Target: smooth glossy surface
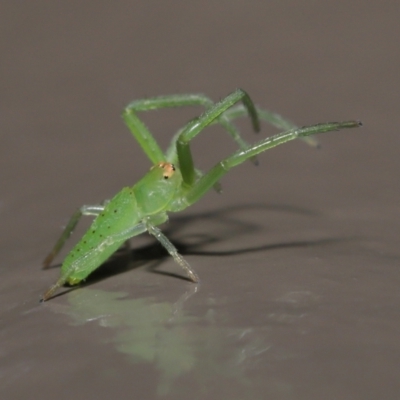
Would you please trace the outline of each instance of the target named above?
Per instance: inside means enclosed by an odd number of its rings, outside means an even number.
[[[169,6],[154,2],[137,3],[118,1],[104,5],[71,1],[62,5],[4,3],[1,13],[2,82],[0,124],[1,139],[0,242],[3,257],[0,266],[0,397],[6,399],[32,398],[51,399],[211,399],[399,399],[400,322],[399,179],[399,64],[397,3],[340,2],[306,3],[220,2],[211,9],[210,2]],[[140,179],[149,165],[116,115],[129,100],[164,93],[204,92],[215,98],[237,86],[245,87],[257,103],[281,113],[300,125],[353,118],[364,121],[363,129],[319,138],[323,148],[315,150],[299,142],[269,152],[258,169],[248,162],[222,181],[223,195],[211,193],[200,204],[172,218],[163,230],[201,275],[201,284],[196,287],[176,277],[182,273],[151,238],[141,237],[132,242],[132,259],[123,253],[109,264],[85,288],[63,293],[44,306],[37,303],[42,292],[59,273],[57,269],[42,271],[39,264],[61,229],[60,215],[67,218],[79,204],[99,202]],[[204,169],[236,148],[220,129],[214,127],[193,143],[194,160]],[[150,113],[146,122],[164,146],[180,125],[199,113],[192,110]],[[247,125],[241,129],[248,141],[255,139]]]

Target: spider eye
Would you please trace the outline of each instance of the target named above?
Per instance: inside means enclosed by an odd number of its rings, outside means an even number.
[[[158,167],[162,169],[163,169],[163,178],[165,179],[169,179],[174,173],[176,169],[174,165],[170,163],[166,162],[160,162],[152,167],[152,169]]]

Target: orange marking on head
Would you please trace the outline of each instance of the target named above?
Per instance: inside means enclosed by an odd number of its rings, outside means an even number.
[[[159,162],[158,164],[154,165],[151,169],[156,168],[154,167],[159,167],[163,169],[163,175],[164,179],[168,179],[173,175],[175,170],[175,166],[173,164],[166,162]]]

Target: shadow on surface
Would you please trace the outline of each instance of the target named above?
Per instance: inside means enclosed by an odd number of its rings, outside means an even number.
[[[207,250],[207,246],[254,233],[263,229],[260,224],[250,221],[240,212],[254,212],[255,210],[267,212],[282,212],[288,214],[295,214],[310,217],[319,215],[318,213],[307,209],[285,205],[249,204],[218,209],[213,211],[183,216],[172,216],[172,220],[162,229],[164,233],[174,243],[181,255],[228,256],[289,248],[298,248],[323,245],[346,240],[342,238],[326,238],[315,240],[302,240],[264,244],[255,246],[238,248],[236,243],[234,250]],[[70,287],[54,296],[57,297],[81,287],[89,286],[101,280],[145,266],[148,271],[155,273],[188,281],[188,278],[180,273],[176,273],[156,270],[166,258],[170,257],[166,250],[156,241],[151,241],[153,243],[132,249],[127,245],[118,250],[109,260],[91,274],[86,281],[78,286]],[[205,225],[210,225],[209,230],[205,233],[184,235],[184,239],[172,239],[177,233],[183,232],[188,225]],[[213,224],[224,227],[222,230],[217,230],[216,234],[212,234],[210,228]]]

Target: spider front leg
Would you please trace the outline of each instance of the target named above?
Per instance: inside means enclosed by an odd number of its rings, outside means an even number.
[[[184,195],[184,203],[188,206],[196,202],[224,175],[232,168],[242,163],[248,159],[258,154],[276,146],[298,138],[307,137],[315,134],[344,129],[349,128],[354,128],[362,126],[361,122],[357,121],[347,121],[343,122],[336,122],[320,124],[299,128],[294,128],[282,133],[267,138],[253,145],[244,151],[240,150],[216,164],[212,169],[189,187]]]
[[[272,111],[263,109],[257,106],[256,109],[259,119],[262,120],[279,129],[282,131],[286,131],[290,129],[298,128],[298,126],[293,123],[280,115]],[[224,116],[231,121],[238,118],[243,117],[247,117],[248,115],[246,108],[242,105],[238,105],[231,108],[224,113]],[[308,136],[299,138],[309,145],[313,147],[319,147],[318,141],[312,136]]]
[[[199,117],[193,120],[186,125],[181,132],[176,142],[176,147],[179,164],[181,171],[184,184],[189,187],[193,185],[196,179],[196,174],[190,149],[190,141],[206,127],[210,125],[215,121],[228,109],[238,102],[242,101],[247,110],[251,120],[254,131],[259,131],[259,121],[256,109],[251,99],[247,93],[241,89],[237,89],[232,93],[210,108]],[[256,155],[254,154],[246,158],[248,159],[253,157]],[[217,182],[215,181],[213,185]]]
[[[67,239],[69,238],[76,226],[82,216],[98,216],[104,209],[104,205],[84,205],[75,212],[71,217],[69,221],[55,245],[51,251],[46,257],[43,262],[43,267],[44,269],[48,268],[53,260],[60,251],[64,245]]]
[[[173,138],[169,147],[165,155],[150,132],[142,121],[138,117],[136,113],[164,108],[170,108],[188,106],[203,106],[207,110],[216,108],[214,104],[207,96],[199,94],[186,94],[184,95],[176,95],[162,96],[146,99],[136,100],[127,105],[122,116],[126,124],[137,141],[153,164],[156,164],[163,161],[168,161],[173,163],[177,161],[176,147],[175,143],[181,132],[180,132]],[[245,150],[249,145],[243,140],[238,130],[228,117],[219,112],[218,118],[213,120],[213,122],[220,123],[222,126],[238,145],[239,149]],[[252,104],[252,119],[256,118],[256,112]],[[260,129],[258,123],[253,125],[256,132]],[[245,110],[250,112],[249,107]]]

